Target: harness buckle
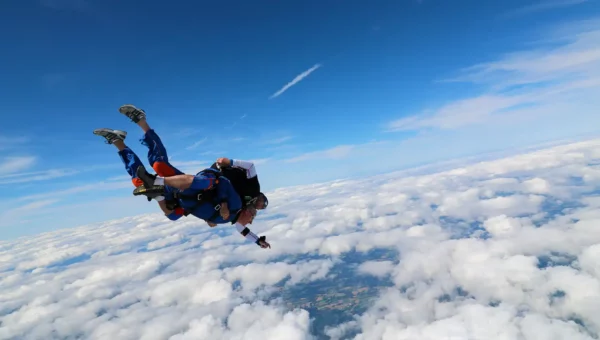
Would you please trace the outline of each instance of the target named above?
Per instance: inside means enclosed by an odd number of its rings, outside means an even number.
[[[214,209],[214,210],[219,211],[221,208],[221,204],[219,204],[215,206]]]

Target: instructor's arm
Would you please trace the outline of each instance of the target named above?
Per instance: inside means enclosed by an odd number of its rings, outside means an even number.
[[[167,216],[173,212],[174,211],[167,208],[167,204],[165,200],[162,200],[158,202],[159,206],[165,215],[167,215]]]

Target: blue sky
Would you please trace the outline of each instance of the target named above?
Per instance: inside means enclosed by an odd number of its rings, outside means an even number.
[[[176,165],[195,173],[221,156],[256,160],[262,185],[267,190],[283,187],[375,173],[488,152],[528,146],[549,141],[598,135],[600,118],[597,112],[600,82],[600,15],[597,1],[564,0],[546,1],[380,1],[375,3],[331,1],[239,2],[225,3],[202,1],[157,2],[74,0],[45,0],[37,1],[5,1],[0,4],[0,33],[4,47],[0,59],[0,112],[3,122],[0,126],[0,179],[2,207],[0,214],[0,238],[8,238],[156,210],[156,205],[131,197],[131,186],[114,148],[91,133],[98,126],[128,130],[128,143],[143,158],[146,150],[138,141],[141,131],[116,111],[121,104],[132,103],[147,110],[149,122],[162,137]]]

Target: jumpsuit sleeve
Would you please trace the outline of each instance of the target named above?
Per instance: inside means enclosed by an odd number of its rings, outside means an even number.
[[[246,170],[247,179],[248,178],[252,178],[258,175],[257,174],[257,173],[255,165],[252,161],[238,160],[231,159],[231,163],[233,167],[234,166],[242,168]]]
[[[182,217],[184,212],[182,208],[177,208],[170,213],[171,214],[166,215],[170,220],[175,221]]]
[[[256,243],[259,239],[259,237],[251,231],[250,230],[250,229],[239,223],[235,223],[235,226],[239,233],[243,236],[248,240],[250,240]]]

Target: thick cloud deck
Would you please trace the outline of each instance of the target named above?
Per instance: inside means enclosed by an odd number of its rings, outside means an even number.
[[[327,279],[335,286],[332,270],[349,251],[364,252],[378,248],[394,248],[400,255],[394,260],[371,259],[355,267],[355,275],[390,280],[391,284],[366,310],[350,322],[330,326],[325,332],[333,339],[592,339],[600,333],[600,140],[557,147],[514,157],[477,164],[444,172],[420,176],[397,173],[354,181],[343,181],[279,190],[269,195],[272,204],[252,229],[267,236],[273,247],[267,251],[245,241],[230,225],[212,228],[191,218],[173,223],[159,214],[134,217],[0,243],[0,339],[290,339],[311,339],[315,336],[308,310],[288,308],[285,300],[272,298],[283,282],[284,288]]]

